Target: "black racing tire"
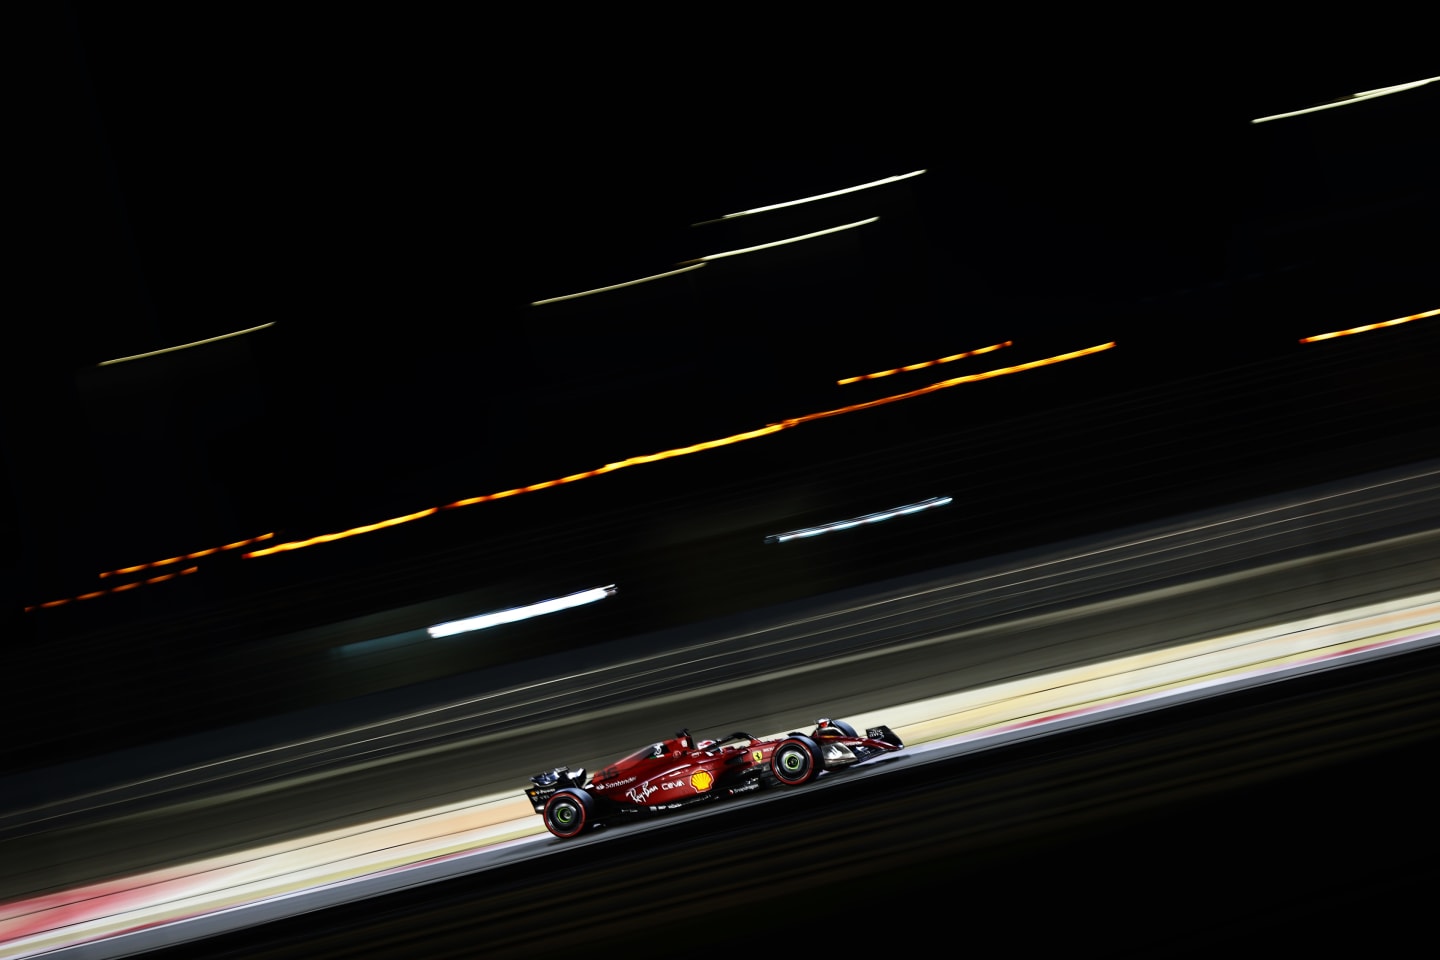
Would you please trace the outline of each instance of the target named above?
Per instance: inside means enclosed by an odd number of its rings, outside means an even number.
[[[543,818],[548,831],[560,839],[569,839],[577,836],[593,825],[595,817],[595,802],[588,792],[574,788],[566,788],[558,791],[549,798],[544,809]]]
[[[811,738],[801,735],[793,735],[784,740],[771,754],[771,772],[778,782],[786,786],[799,786],[810,782],[816,778],[823,767],[822,755],[818,746]]]

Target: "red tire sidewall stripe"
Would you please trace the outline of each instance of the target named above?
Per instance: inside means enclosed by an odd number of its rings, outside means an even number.
[[[802,785],[813,769],[815,764],[815,758],[812,752],[802,743],[798,741],[791,741],[790,743],[802,749],[811,762],[799,779],[787,779],[782,772],[782,768],[779,762],[773,764],[775,775],[781,782],[787,785]],[[789,744],[776,749],[777,754]]]
[[[578,835],[584,828],[588,820],[588,812],[583,802],[579,800],[569,793],[553,795],[547,803],[545,810],[545,823],[550,832],[558,837],[567,839]],[[563,798],[571,800],[575,805],[580,815],[579,822],[573,831],[568,833],[561,833],[555,826],[550,816],[550,805]]]

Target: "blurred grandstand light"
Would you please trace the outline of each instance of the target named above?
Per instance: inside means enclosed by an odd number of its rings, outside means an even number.
[[[726,214],[719,218],[694,224],[691,226],[698,226],[789,207],[861,191],[908,179],[924,174],[927,170],[922,169],[894,176],[830,192],[789,201]]]
[[[525,606],[490,613],[428,627],[427,631],[432,638],[442,638],[527,619],[599,601],[617,593],[617,586],[613,584]]]
[[[646,277],[571,294],[531,302],[530,306],[536,306],[565,301],[605,292],[621,289],[688,272],[703,267],[705,263],[696,263],[677,269]]]
[[[201,340],[165,348],[140,354],[117,358],[100,362],[98,366],[106,366],[151,357],[207,344],[255,332],[273,326],[275,322],[273,321],[261,325]]]
[[[1311,343],[1398,325],[1415,320],[1435,316],[1440,316],[1440,308],[1382,322],[1331,332],[1300,339],[1299,343]]]
[[[808,538],[831,532],[848,529],[858,526],[875,523],[897,517],[915,513],[952,503],[952,498],[948,496],[931,498],[912,504],[855,518],[792,531],[776,535],[769,535],[764,538],[765,543],[781,543],[795,539]]]
[[[801,235],[781,240],[700,257],[694,260],[681,262],[685,264],[696,264],[713,260],[735,256],[785,245],[851,229],[878,221],[879,217],[875,216],[859,221]]]
[[[909,372],[970,357],[984,354],[1013,345],[1013,340],[932,360],[891,369],[842,379],[837,381],[837,385],[846,385],[867,380],[876,379],[904,372]]]
[[[1438,81],[1440,76],[1407,83],[1378,88],[1352,94],[1324,103],[1294,111],[1252,119],[1250,123],[1255,124],[1302,115],[1352,104],[1420,87]]]

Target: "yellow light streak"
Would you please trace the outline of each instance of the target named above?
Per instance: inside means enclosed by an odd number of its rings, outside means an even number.
[[[789,201],[726,214],[719,218],[696,223],[691,226],[700,226],[803,204],[861,191],[908,179],[924,174],[927,170],[922,169],[894,176],[830,192]]]
[[[1386,321],[1308,337],[1301,338],[1299,343],[1311,343],[1339,337],[1352,335],[1386,327],[1390,327],[1428,317],[1440,315],[1440,308]]]
[[[205,339],[139,354],[117,358],[100,362],[97,366],[107,366],[173,352],[240,336],[262,330],[275,325],[273,321],[253,327]]]
[[[372,532],[385,528],[396,526],[433,515],[441,508],[432,507],[417,512],[333,533],[321,535],[300,541],[293,541],[279,544],[256,551],[251,551],[241,556],[248,559],[296,549],[317,544],[324,543]]]
[[[685,273],[703,267],[705,263],[694,263],[688,266],[658,274],[567,295],[544,299],[531,302],[530,306],[537,306],[570,300],[629,287]]]
[[[846,385],[862,381],[881,378],[904,372],[909,372],[954,361],[965,358],[993,352],[999,349],[1013,345],[1013,341],[1008,341],[936,359],[882,371],[846,378],[836,381],[837,385]]]
[[[609,463],[601,467],[555,479],[462,500],[401,517],[301,540],[285,542],[243,554],[246,559],[258,558],[334,541],[417,520],[434,514],[440,510],[465,507],[559,486],[634,466],[688,455],[770,435],[810,422],[868,409],[932,393],[959,385],[1026,371],[1075,359],[1108,350],[1117,345],[1113,341],[1060,355],[940,382],[908,392],[788,419],[752,430],[720,438]]]

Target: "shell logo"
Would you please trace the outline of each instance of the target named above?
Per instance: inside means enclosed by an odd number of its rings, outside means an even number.
[[[707,771],[702,770],[694,773],[690,779],[691,786],[698,792],[704,792],[709,790],[713,784],[714,780],[713,776]]]

